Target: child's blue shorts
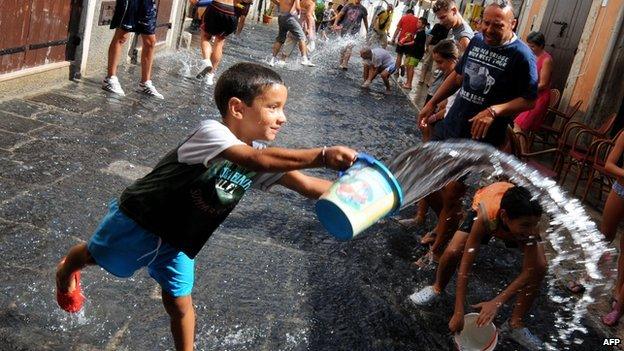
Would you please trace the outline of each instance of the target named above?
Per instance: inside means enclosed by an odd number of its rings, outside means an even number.
[[[159,283],[163,290],[175,297],[185,296],[191,294],[194,281],[194,260],[189,258],[186,254],[163,241],[157,236],[139,226],[136,222],[127,216],[119,209],[117,199],[110,202],[108,212],[101,222],[88,243],[88,250],[98,265],[113,275],[124,278],[132,276],[136,270],[146,266],[151,277]]]

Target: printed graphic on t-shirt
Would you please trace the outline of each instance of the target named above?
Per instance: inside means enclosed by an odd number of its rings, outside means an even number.
[[[217,215],[227,213],[237,204],[245,193],[252,185],[252,180],[256,173],[249,171],[238,165],[226,160],[222,160],[214,164],[200,177],[193,184],[190,189],[193,204],[197,208],[211,215]]]
[[[485,97],[490,91],[492,87],[496,82],[495,76],[505,71],[509,62],[509,57],[497,53],[482,47],[472,46],[470,50],[467,54],[468,55],[465,66],[464,74],[471,92],[469,92],[462,88],[460,93],[461,97],[473,103],[481,105],[485,103]]]

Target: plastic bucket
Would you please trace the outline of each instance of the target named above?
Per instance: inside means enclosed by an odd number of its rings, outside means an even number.
[[[498,333],[497,329],[493,323],[487,325],[482,327],[477,327],[476,323],[479,313],[469,313],[464,316],[464,327],[461,333],[455,334],[454,339],[458,350],[465,351],[491,351],[495,349],[498,341]]]
[[[354,164],[331,186],[329,190],[320,197],[315,206],[318,218],[327,231],[340,240],[349,240],[385,216],[400,208],[403,200],[402,190],[398,182],[386,166],[371,156],[366,154],[360,153]]]

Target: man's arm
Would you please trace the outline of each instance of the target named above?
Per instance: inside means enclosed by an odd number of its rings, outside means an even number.
[[[439,103],[455,93],[461,86],[463,81],[463,75],[458,74],[456,71],[453,71],[445,80],[427,104],[423,107],[418,116],[418,122],[421,127],[427,127],[427,119],[433,114],[435,110],[435,106]]]
[[[304,173],[297,171],[292,171],[285,174],[277,183],[298,193],[308,198],[314,199],[318,199],[321,195],[327,191],[332,184],[332,182],[324,179],[306,175]]]
[[[343,146],[326,147],[323,153],[324,148],[304,149],[291,149],[271,147],[260,149],[256,149],[248,145],[234,145],[221,152],[219,156],[248,169],[253,171],[264,172],[287,172],[301,169],[310,168],[326,167],[338,170],[342,170],[351,166],[355,159],[357,154],[354,150]]]
[[[619,179],[624,178],[624,169],[618,166],[618,162],[621,156],[624,151],[624,132],[619,135],[614,147],[609,154],[606,161],[605,168],[608,172],[614,175]]]
[[[368,33],[368,29],[369,27],[368,23],[367,16],[364,16],[363,18],[364,26],[366,33]]]
[[[468,121],[472,122],[471,131],[472,139],[480,139],[485,137],[491,124],[493,123],[494,119],[500,116],[512,116],[524,111],[532,109],[535,105],[536,99],[528,99],[523,97],[519,97],[505,103],[491,106],[480,112]]]
[[[464,53],[468,46],[470,42],[470,39],[467,37],[461,37],[459,41],[458,42],[458,46],[460,54]]]

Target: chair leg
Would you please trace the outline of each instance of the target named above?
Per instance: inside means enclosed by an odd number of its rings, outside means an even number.
[[[590,189],[593,184],[594,177],[595,175],[595,171],[594,169],[590,169],[586,187],[581,201],[584,202],[586,201],[587,196]],[[599,188],[600,194],[602,191],[602,184],[600,184],[600,190]],[[603,180],[601,179],[600,179],[601,181]]]
[[[578,170],[578,171],[574,186],[573,185],[573,190],[572,194],[575,195],[584,170],[584,164],[580,163],[577,164]]]
[[[572,166],[573,161],[571,158],[568,163],[568,167],[567,168],[563,173],[561,177],[560,184],[564,186],[565,180]]]

